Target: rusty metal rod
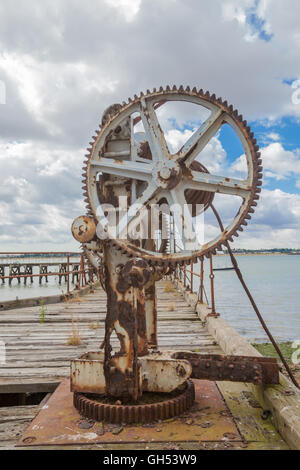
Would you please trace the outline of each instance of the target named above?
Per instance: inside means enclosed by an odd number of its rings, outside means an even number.
[[[211,312],[208,316],[218,317],[220,315],[216,312],[215,308],[215,304],[214,285],[214,277],[213,269],[212,254],[210,254],[210,276],[209,274],[211,289]]]
[[[232,264],[239,279],[248,297],[259,320],[263,328],[280,358],[290,378],[295,386],[300,390],[300,387],[295,377],[283,355],[277,343],[266,324],[252,296],[244,280],[235,257],[232,251],[228,241],[226,241],[225,244],[228,250],[231,260]],[[217,219],[219,225],[222,232],[224,231],[224,227],[220,217],[215,207],[211,203],[211,207]]]
[[[200,263],[200,275],[199,273],[200,280],[200,284],[199,289],[200,299],[199,299],[201,303],[203,303],[203,299],[204,285],[204,260],[205,259],[201,258]],[[195,274],[197,274],[196,272]]]

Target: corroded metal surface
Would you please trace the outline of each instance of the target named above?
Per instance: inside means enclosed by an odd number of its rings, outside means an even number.
[[[90,242],[94,237],[96,233],[96,225],[93,219],[87,216],[80,216],[74,220],[71,230],[73,235],[75,239],[81,243]]]
[[[147,404],[129,405],[115,405],[102,402],[100,397],[97,401],[84,394],[74,393],[74,405],[81,415],[96,421],[103,421],[115,424],[150,423],[159,420],[168,419],[181,414],[188,410],[192,406],[195,396],[193,381],[187,381],[183,391],[174,392],[175,396],[169,397],[168,395],[164,398],[157,402]]]
[[[193,371],[191,377],[199,379],[222,381],[230,381],[252,383],[256,385],[269,384],[279,384],[279,367],[276,358],[236,356],[209,355],[183,351],[174,353],[173,356],[178,359],[186,359],[191,363]]]
[[[107,395],[121,397],[130,397],[136,400],[142,393],[141,367],[137,357],[148,354],[148,346],[146,330],[145,304],[144,287],[151,282],[152,272],[147,263],[141,259],[128,260],[128,256],[120,254],[116,251],[104,247],[105,279],[107,298],[107,312],[105,324],[104,355],[104,371]],[[120,347],[119,351],[113,351],[109,340],[114,331],[120,342]]]
[[[185,359],[174,359],[172,351],[164,351],[162,352],[153,352],[137,359],[139,360],[141,379],[141,388],[143,392],[170,393],[177,389],[178,387],[183,386],[186,381],[192,375],[192,367],[189,361]],[[105,356],[103,352],[89,352],[84,354],[79,358],[71,361],[71,391],[98,394],[106,394],[106,381],[104,375],[104,366]]]

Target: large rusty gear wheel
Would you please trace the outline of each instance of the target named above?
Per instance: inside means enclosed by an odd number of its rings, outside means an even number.
[[[74,393],[73,404],[82,416],[97,421],[102,421],[114,424],[125,424],[150,423],[159,420],[168,419],[180,415],[189,409],[193,404],[195,397],[194,383],[188,379],[184,391],[178,391],[178,395],[171,398],[167,398],[162,401],[154,403],[137,405],[113,405],[97,401],[81,393]]]
[[[157,251],[150,251],[133,243],[126,239],[118,238],[111,241],[117,248],[131,256],[138,256],[155,265],[174,264],[212,255],[229,241],[233,241],[248,223],[257,205],[262,183],[262,163],[257,142],[246,121],[225,101],[206,91],[181,87],[154,89],[141,94],[107,112],[98,131],[90,144],[83,172],[83,189],[89,215],[98,223],[97,208],[101,203],[97,186],[97,175],[100,173],[144,181],[149,184],[137,201],[146,206],[165,197],[169,203],[168,195],[172,194],[171,200],[181,205],[187,202],[184,191],[197,191],[202,202],[208,206],[212,199],[211,194],[219,193],[239,196],[243,199],[240,208],[232,223],[217,237],[204,245],[174,253],[161,253]],[[245,181],[210,175],[204,167],[192,168],[198,162],[194,160],[225,122],[231,126],[242,142],[247,160],[248,177]],[[200,105],[211,111],[211,115],[175,155],[171,155],[169,151],[155,111],[160,104],[168,101],[185,101]],[[104,156],[106,143],[112,134],[118,133],[122,123],[134,113],[139,113],[146,132],[147,140],[148,154],[138,162]],[[193,227],[192,217],[188,217],[187,226]],[[184,248],[190,244],[184,240]],[[182,223],[177,216],[178,224]],[[157,196],[157,186],[160,190]]]

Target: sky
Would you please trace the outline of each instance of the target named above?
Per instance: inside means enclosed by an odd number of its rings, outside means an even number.
[[[234,104],[250,124],[261,148],[264,170],[264,180],[261,199],[252,221],[235,243],[235,247],[249,248],[300,247],[300,140],[299,135],[300,113],[300,1],[294,0],[127,0],[2,0],[0,4],[0,203],[0,251],[46,251],[77,250],[78,246],[69,229],[74,218],[85,213],[81,187],[81,169],[85,151],[106,107],[150,88],[176,84],[206,89]],[[209,168],[221,175],[223,170],[236,175],[242,168],[240,144],[224,128],[212,141],[204,157]],[[166,129],[169,146],[176,148],[189,136],[198,125],[183,111],[172,122],[168,120]]]

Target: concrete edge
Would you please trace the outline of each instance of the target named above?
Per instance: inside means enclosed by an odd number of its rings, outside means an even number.
[[[250,385],[253,392],[264,408],[271,411],[274,421],[275,426],[283,438],[292,449],[300,450],[300,390],[296,388],[290,380],[280,373],[280,385],[272,386],[260,386]],[[200,304],[195,293],[188,292],[180,281],[174,280],[175,285],[183,294],[187,302],[194,308],[202,322],[206,323],[209,332],[214,338],[223,350],[225,354],[232,355],[261,356],[259,352],[221,317],[216,318],[212,317],[207,317],[211,310],[207,304]],[[286,394],[291,392],[291,396]]]
[[[62,302],[70,298],[73,298],[79,295],[85,295],[89,293],[90,289],[99,285],[99,281],[97,281],[92,284],[77,290],[77,289],[72,290],[69,295],[65,294],[58,294],[50,296],[44,296],[14,300],[5,301],[0,303],[0,312],[9,310],[13,309],[31,307],[36,306],[40,306],[40,303],[43,299],[44,305],[58,303]]]

